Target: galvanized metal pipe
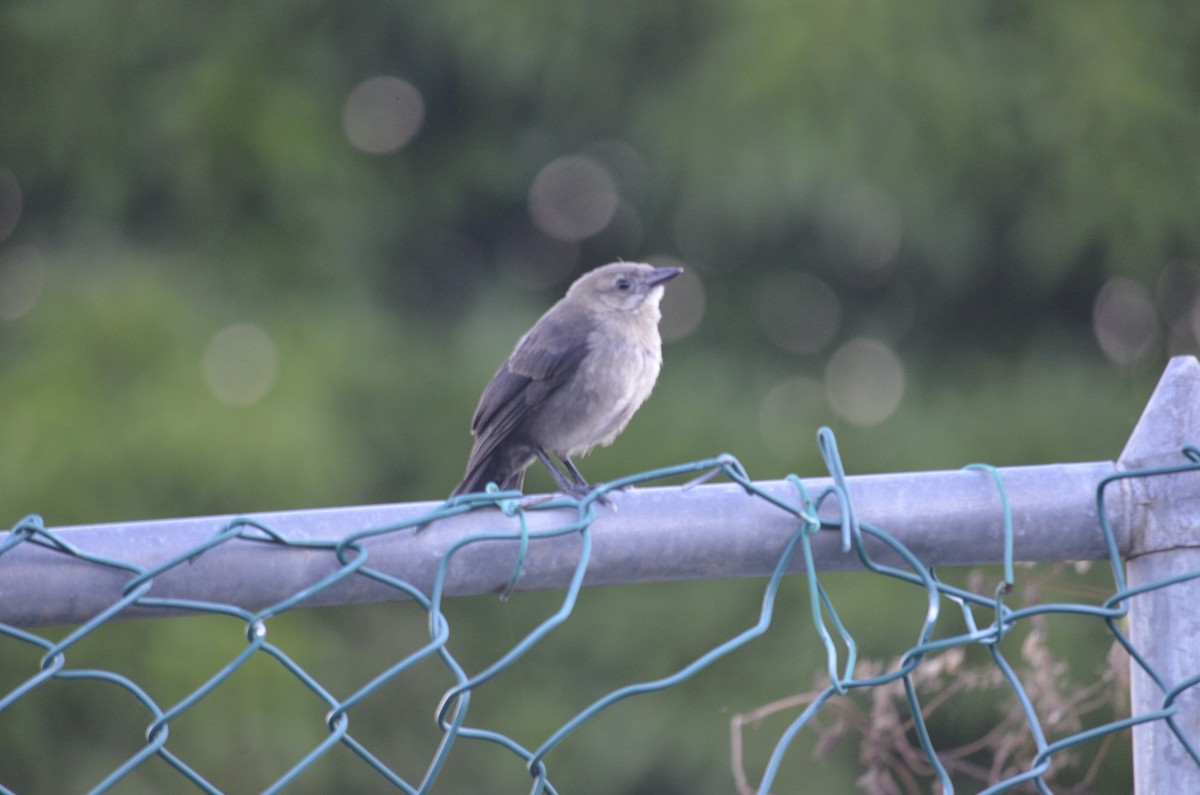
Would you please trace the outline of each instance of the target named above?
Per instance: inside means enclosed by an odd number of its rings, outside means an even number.
[[[685,488],[676,486],[635,489],[610,495],[613,506],[597,505],[586,584],[611,584],[768,575],[797,524],[796,517],[732,483]],[[906,545],[927,565],[944,566],[998,562],[1003,552],[1002,502],[989,473],[958,470],[850,477],[847,482],[860,520],[879,526]],[[1013,515],[1016,560],[1038,561],[1103,559],[1108,553],[1097,522],[1094,492],[1098,480],[1116,471],[1111,461],[1001,469]],[[258,609],[289,597],[340,567],[332,551],[234,539],[157,576],[148,596],[212,601]],[[27,626],[82,622],[116,601],[133,575],[26,543],[0,556],[0,623]],[[386,533],[363,542],[371,566],[430,593],[439,562],[453,546],[482,533],[517,533],[518,520],[490,507],[440,520],[421,529]],[[82,551],[151,568],[202,545],[236,517],[222,516],[58,528],[55,532]],[[414,521],[444,506],[440,501],[260,514],[251,516],[294,542],[335,541],[361,531]],[[514,539],[469,543],[453,556],[443,592],[450,596],[494,592],[510,580],[519,545]],[[517,589],[545,589],[565,587],[577,565],[581,545],[578,534],[532,540]],[[398,598],[398,590],[353,575],[317,593],[305,604],[350,604]],[[861,567],[856,555],[841,552],[839,534],[830,530],[814,539],[819,570],[851,570]],[[528,528],[534,533],[572,524],[578,516],[571,508],[528,511]],[[787,503],[800,505],[798,490],[785,480],[755,484]],[[1110,513],[1124,515],[1122,489],[1109,493]],[[165,611],[130,608],[122,616],[163,615]],[[828,485],[828,478],[804,481],[813,494]],[[1122,553],[1128,549],[1128,534],[1123,523],[1117,525]],[[884,562],[899,563],[881,548],[874,550]]]

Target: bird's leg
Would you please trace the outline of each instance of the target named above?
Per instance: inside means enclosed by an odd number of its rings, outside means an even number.
[[[566,495],[578,498],[587,494],[590,489],[579,474],[577,469],[571,463],[569,474],[564,474],[545,451],[540,447],[533,450],[538,458],[550,472],[560,490]]]
[[[570,457],[563,457],[564,466],[581,487],[588,491],[592,489],[594,485],[588,484]],[[602,495],[599,500],[602,504],[611,505],[607,497]],[[615,490],[622,491],[630,488],[629,484],[619,487]]]
[[[576,466],[573,461],[569,456],[562,456],[561,460],[567,472],[578,485],[584,487],[589,487],[589,485]]]
[[[581,499],[590,493],[593,487],[585,480],[572,460],[564,455],[561,459],[562,463],[562,469],[555,465],[549,454],[541,448],[535,448],[535,453],[552,475],[562,493],[576,499]],[[602,495],[596,499],[601,505],[613,506],[606,496]]]

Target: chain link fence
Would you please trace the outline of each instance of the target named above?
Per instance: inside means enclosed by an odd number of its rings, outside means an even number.
[[[1171,463],[1134,469],[1094,466],[1077,475],[1090,481],[1092,510],[1077,521],[1109,571],[1107,591],[1097,598],[1042,603],[1045,571],[1019,568],[1033,509],[1013,488],[1041,477],[1050,493],[1064,490],[1059,469],[1009,471],[976,464],[956,476],[978,489],[969,500],[974,515],[992,518],[930,543],[907,543],[883,521],[868,522],[829,430],[817,436],[830,476],[818,481],[791,476],[768,487],[754,481],[732,455],[641,473],[599,487],[585,499],[537,498],[496,491],[418,507],[405,519],[348,530],[327,517],[295,534],[267,516],[187,520],[189,530],[123,557],[91,544],[131,533],[119,526],[55,530],[29,515],[0,539],[0,640],[7,642],[0,688],[0,736],[22,738],[0,750],[0,793],[49,791],[15,777],[20,753],[54,758],[55,733],[39,734],[21,707],[49,688],[102,689],[114,712],[141,711],[145,739],[112,765],[70,758],[96,771],[89,792],[121,792],[147,770],[177,781],[179,792],[300,792],[310,767],[335,754],[374,772],[378,791],[433,793],[465,745],[491,746],[527,775],[533,793],[555,793],[555,757],[566,739],[580,733],[619,703],[678,687],[766,633],[775,623],[802,621],[825,652],[819,684],[810,692],[788,695],[732,718],[730,776],[739,792],[779,792],[779,774],[806,731],[827,747],[848,734],[860,738],[861,790],[873,793],[980,791],[1091,792],[1106,754],[1136,726],[1152,723],[1170,733],[1173,764],[1200,769],[1200,759],[1181,710],[1200,674],[1183,679],[1164,673],[1127,630],[1129,606],[1145,594],[1191,586],[1200,568],[1130,586],[1124,567],[1131,545],[1114,513],[1114,491],[1131,482],[1166,478],[1185,485],[1184,496],[1200,492],[1200,449],[1183,444]],[[531,743],[520,715],[506,728],[473,724],[473,700],[506,683],[502,676],[574,617],[585,583],[765,573],[757,613],[702,653],[659,676],[616,686]],[[272,678],[286,677],[319,707],[305,732],[259,719],[274,744],[294,739],[294,763],[266,784],[235,785],[197,764],[179,735],[203,718],[207,733],[235,732],[205,707],[233,677],[266,663]],[[317,603],[390,600],[408,601],[424,615],[422,637],[365,681],[329,683],[300,661],[290,648],[285,617]],[[197,614],[239,623],[245,637],[211,676],[181,688],[73,660],[93,640],[124,617],[164,616],[162,624],[186,625]],[[915,596],[924,612],[911,643],[886,661],[865,659],[826,582],[827,568],[859,568],[858,578],[883,578]],[[525,587],[551,589],[557,608],[487,662],[461,659],[447,601],[452,593],[498,592],[501,599],[520,600]],[[432,724],[440,738],[419,765],[389,762],[391,752],[356,730],[356,716],[375,700],[390,703],[396,681],[429,677],[432,668],[448,681],[433,712],[388,706],[392,721]],[[1104,627],[1116,650],[1091,683],[1061,686],[1062,664],[1045,641],[1054,620]],[[1008,705],[993,728],[968,741],[935,738],[927,722],[953,696],[988,689],[1005,691]],[[608,526],[662,520],[669,510],[700,526],[697,511],[737,553],[705,553],[702,534],[674,528],[654,539],[658,553],[595,551]],[[938,543],[956,555],[989,558],[1002,569],[955,584],[939,574]],[[736,491],[739,515],[749,502],[777,528],[772,541],[740,539],[735,521],[719,510]],[[1119,716],[1127,685],[1125,658],[1154,684],[1156,709]],[[790,716],[772,735],[764,764],[748,762],[747,731],[761,744],[763,724],[779,716]],[[807,599],[796,601],[781,620],[781,588],[805,589]],[[686,568],[684,573],[640,572],[661,557]],[[939,505],[914,503],[903,521],[918,524]],[[752,555],[761,573],[723,564],[741,555]],[[546,576],[539,553],[555,548],[555,573]],[[646,489],[652,483],[690,478],[681,488]],[[1099,723],[1082,720],[1103,704],[1111,708]],[[269,603],[254,587],[273,582]],[[230,590],[221,572],[235,572],[237,587]],[[688,722],[717,720],[703,713]],[[66,630],[45,625],[74,621]],[[700,485],[716,477],[727,485]]]

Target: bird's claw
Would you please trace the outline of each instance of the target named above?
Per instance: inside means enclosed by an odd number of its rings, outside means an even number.
[[[563,488],[562,493],[567,496],[578,501],[583,501],[599,489],[603,488],[603,484],[595,484],[579,483]],[[600,492],[593,500],[598,503],[616,510],[616,506],[608,497],[606,493]]]

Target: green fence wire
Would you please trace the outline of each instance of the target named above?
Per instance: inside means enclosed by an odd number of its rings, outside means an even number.
[[[496,491],[452,499],[419,519],[318,542],[292,540],[263,522],[247,517],[223,523],[205,543],[150,568],[92,554],[73,545],[33,514],[0,537],[0,556],[28,543],[127,576],[120,600],[59,639],[0,622],[0,634],[35,649],[41,658],[36,671],[0,697],[0,725],[9,709],[51,681],[101,682],[115,686],[148,714],[144,746],[105,775],[89,792],[109,792],[152,758],[167,764],[196,791],[215,794],[222,791],[186,762],[184,749],[168,747],[171,726],[251,660],[264,654],[282,666],[327,706],[326,736],[262,792],[281,793],[318,760],[340,746],[352,752],[397,791],[411,794],[433,792],[456,744],[491,743],[507,751],[532,777],[532,793],[556,793],[550,773],[554,751],[564,740],[616,702],[676,686],[767,631],[772,622],[783,577],[796,555],[804,560],[812,626],[825,649],[827,684],[778,736],[757,789],[768,794],[796,740],[835,695],[902,682],[915,737],[943,793],[954,793],[954,784],[931,739],[914,675],[927,657],[965,646],[983,648],[1017,701],[1037,751],[1030,767],[982,790],[989,795],[1028,786],[1050,793],[1046,775],[1056,756],[1074,746],[1154,720],[1167,725],[1192,763],[1200,766],[1200,755],[1175,721],[1180,695],[1200,682],[1200,676],[1174,684],[1166,682],[1130,641],[1122,625],[1131,597],[1200,576],[1196,570],[1131,590],[1126,584],[1121,556],[1104,500],[1105,490],[1116,480],[1200,471],[1200,450],[1188,445],[1175,466],[1116,473],[1096,484],[1096,503],[1111,565],[1112,592],[1101,604],[1059,603],[1016,608],[1006,603],[1015,583],[1012,521],[1000,471],[985,465],[971,465],[991,475],[1003,506],[1005,545],[1003,580],[994,592],[979,593],[945,583],[885,529],[858,521],[833,433],[823,428],[817,438],[832,484],[813,494],[797,476],[787,478],[796,491],[790,500],[760,490],[735,458],[727,455],[630,476],[601,486],[583,499],[530,500],[515,492]],[[501,732],[469,724],[472,694],[527,653],[571,617],[588,568],[592,525],[606,493],[629,486],[691,475],[698,481],[721,475],[795,520],[795,528],[764,587],[757,621],[666,677],[621,686],[593,702],[532,748]],[[1024,622],[1055,613],[1099,620],[1162,691],[1161,708],[1050,740],[1028,691],[1001,649],[1001,641]],[[468,546],[497,541],[517,542],[519,553],[504,598],[519,581],[525,552],[542,538],[575,535],[580,541],[577,566],[557,610],[484,669],[471,673],[452,653],[449,621],[443,610],[443,585],[454,556]],[[427,615],[428,641],[346,696],[335,694],[267,637],[270,621],[341,579],[368,577],[421,606]],[[114,671],[70,666],[69,657],[78,643],[134,606],[167,612],[229,616],[245,623],[246,646],[205,682],[173,704],[158,703],[139,682]],[[914,642],[891,671],[856,678],[857,646],[815,568],[811,540],[817,533],[838,533],[844,550],[857,555],[869,573],[911,586],[924,595],[926,615]],[[256,613],[233,604],[151,596],[154,580],[226,543],[299,545],[339,561],[335,572]],[[442,738],[420,777],[404,778],[374,754],[351,731],[353,709],[420,664],[437,660],[453,678],[433,717]],[[365,540],[386,534],[438,533],[438,521],[466,512],[497,510],[517,520],[519,529],[475,534],[453,545],[440,561],[430,593],[372,567]],[[572,508],[575,520],[547,530],[530,531],[524,520],[531,512]],[[903,569],[878,563],[868,552],[867,537],[877,539],[907,564]],[[959,613],[968,631],[945,635],[942,614],[947,607]],[[0,767],[0,793],[16,795],[6,784]]]

